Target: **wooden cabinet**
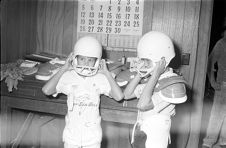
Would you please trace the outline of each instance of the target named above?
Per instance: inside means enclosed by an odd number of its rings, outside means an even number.
[[[14,90],[10,94],[7,90],[5,83],[0,84],[2,88],[1,91],[1,122],[2,120],[1,141],[2,147],[8,146],[14,142],[14,145],[21,144],[24,146],[37,146],[46,147],[51,146],[58,147],[62,147],[62,132],[64,125],[64,116],[67,112],[66,97],[64,94],[56,98],[46,96],[41,92],[41,88],[44,84],[44,82],[36,80],[32,77],[25,77],[24,81],[20,81],[18,86],[18,90]],[[129,134],[131,131],[132,125],[136,119],[136,110],[134,106],[136,104],[136,100],[125,103],[121,102],[117,102],[103,95],[101,98],[100,112],[102,117],[103,137],[102,148],[118,148],[122,147],[125,148],[130,147],[129,138]],[[15,138],[19,142],[15,144]]]

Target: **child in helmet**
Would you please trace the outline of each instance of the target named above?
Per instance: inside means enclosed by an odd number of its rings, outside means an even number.
[[[99,112],[100,95],[103,94],[111,97],[118,101],[123,98],[123,94],[120,88],[114,80],[111,74],[108,70],[106,64],[104,60],[101,61],[102,51],[102,46],[96,39],[92,37],[87,36],[79,39],[75,44],[73,53],[70,54],[66,61],[65,65],[43,86],[42,91],[47,95],[51,95],[61,93],[67,95],[67,103],[68,111],[66,117],[65,116],[66,124],[63,133],[64,148],[100,148],[102,136],[102,131],[100,123],[101,119]]]
[[[184,79],[180,76],[173,72],[172,68],[167,67],[171,60],[175,56],[174,47],[172,42],[170,38],[166,35],[160,32],[155,31],[151,31],[144,35],[140,40],[138,44],[137,51],[137,55],[140,60],[139,61],[137,67],[137,72],[136,76],[132,79],[126,87],[124,91],[125,99],[139,98],[137,106],[138,110],[137,120],[134,126],[132,136],[132,144],[133,148],[167,148],[169,142],[170,134],[171,120],[171,116],[175,115],[175,105],[181,103],[185,102],[187,99],[186,91],[184,83],[185,83]],[[144,79],[146,79],[145,83],[139,83]]]

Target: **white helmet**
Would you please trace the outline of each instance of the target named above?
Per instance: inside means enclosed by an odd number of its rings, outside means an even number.
[[[139,41],[137,48],[137,55],[139,59],[148,59],[152,61],[153,62],[153,66],[150,68],[146,69],[141,66],[137,66],[137,72],[143,77],[147,76],[148,74],[152,72],[155,66],[155,63],[159,61],[164,57],[166,61],[166,65],[167,67],[171,60],[175,55],[174,47],[172,42],[170,38],[165,34],[161,32],[153,31],[151,31],[142,36],[142,37]]]
[[[81,75],[86,76],[91,76],[96,74],[98,70],[100,61],[101,60],[102,52],[102,47],[98,40],[96,38],[88,36],[86,36],[81,38],[76,42],[73,53],[75,58],[74,59],[72,64],[76,72]],[[84,56],[97,58],[94,67],[78,65],[77,62],[77,56],[80,55]]]

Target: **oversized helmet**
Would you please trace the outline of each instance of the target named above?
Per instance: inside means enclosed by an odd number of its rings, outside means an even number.
[[[73,53],[75,58],[74,59],[72,63],[72,65],[77,73],[83,76],[91,76],[96,74],[98,70],[100,61],[101,60],[102,52],[102,47],[100,43],[96,38],[88,36],[86,36],[81,38],[76,42]],[[92,57],[96,58],[96,61],[94,66],[93,67],[81,65],[78,65],[77,60],[77,56],[79,55],[90,57]]]
[[[156,64],[156,62],[158,62],[164,57],[166,61],[166,65],[167,67],[171,60],[175,55],[174,46],[171,39],[165,34],[161,32],[155,31],[151,31],[149,32],[142,36],[143,37],[139,40],[137,48],[137,55],[139,59],[148,59],[152,61],[153,66],[149,68],[143,68],[142,63],[143,62],[139,62],[142,64],[139,66],[137,66],[137,72],[141,75],[139,76],[144,77],[146,76],[153,71],[154,68]]]

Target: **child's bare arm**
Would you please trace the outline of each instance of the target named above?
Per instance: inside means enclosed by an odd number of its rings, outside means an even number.
[[[123,99],[124,97],[124,96],[121,89],[116,82],[109,71],[108,70],[107,66],[106,65],[106,61],[104,60],[102,60],[100,66],[99,72],[103,73],[107,78],[111,86],[111,90],[110,94],[115,100],[119,101]]]
[[[151,77],[148,81],[145,87],[144,88],[140,98],[137,105],[138,109],[143,110],[153,109],[152,108],[154,107],[151,97],[152,99],[153,92],[159,78],[162,73],[164,72],[166,63],[165,59],[164,58],[159,62],[158,62],[153,73]]]
[[[46,95],[51,95],[55,93],[56,93],[56,86],[59,80],[63,74],[71,68],[71,64],[72,56],[74,55],[70,54],[67,59],[65,63],[65,65],[63,65],[59,71],[45,84],[42,88],[43,93]]]
[[[124,90],[124,99],[128,100],[129,99],[135,98],[136,97],[134,93],[134,91],[139,82],[140,82],[141,78],[138,73],[129,83]]]

